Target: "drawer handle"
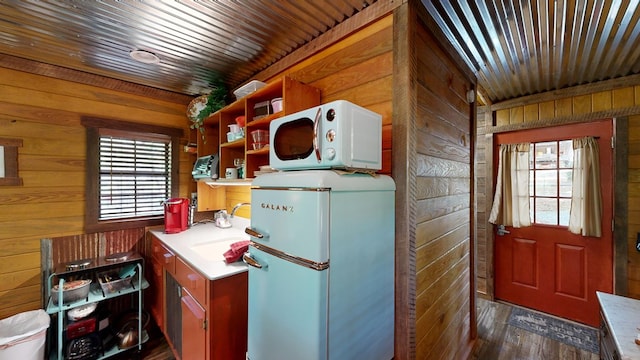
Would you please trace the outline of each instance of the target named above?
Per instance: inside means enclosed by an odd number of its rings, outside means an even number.
[[[191,282],[192,287],[196,288],[197,287],[197,283],[200,277],[195,274],[188,274],[187,277]]]
[[[171,261],[173,257],[173,254],[168,253],[164,253],[163,255],[165,259],[165,264],[169,264]]]

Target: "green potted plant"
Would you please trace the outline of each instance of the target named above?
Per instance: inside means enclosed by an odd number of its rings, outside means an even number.
[[[226,105],[227,88],[221,80],[217,80],[213,86],[211,92],[197,97],[190,102],[187,108],[187,116],[191,122],[190,129],[198,129],[204,141],[205,138],[205,132],[204,121],[208,116],[222,108]]]

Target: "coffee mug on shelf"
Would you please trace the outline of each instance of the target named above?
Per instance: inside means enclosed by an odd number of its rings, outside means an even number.
[[[225,178],[228,179],[237,179],[238,177],[238,172],[237,168],[226,168],[225,174]]]

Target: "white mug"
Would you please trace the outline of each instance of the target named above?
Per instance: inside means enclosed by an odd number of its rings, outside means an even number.
[[[225,174],[225,178],[228,179],[237,179],[238,177],[238,172],[237,168],[226,168]]]

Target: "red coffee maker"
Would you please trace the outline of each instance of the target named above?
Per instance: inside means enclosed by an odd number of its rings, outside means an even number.
[[[165,233],[171,234],[172,233],[178,233],[187,229],[188,227],[189,204],[189,200],[185,198],[169,198],[164,203],[164,211]]]

